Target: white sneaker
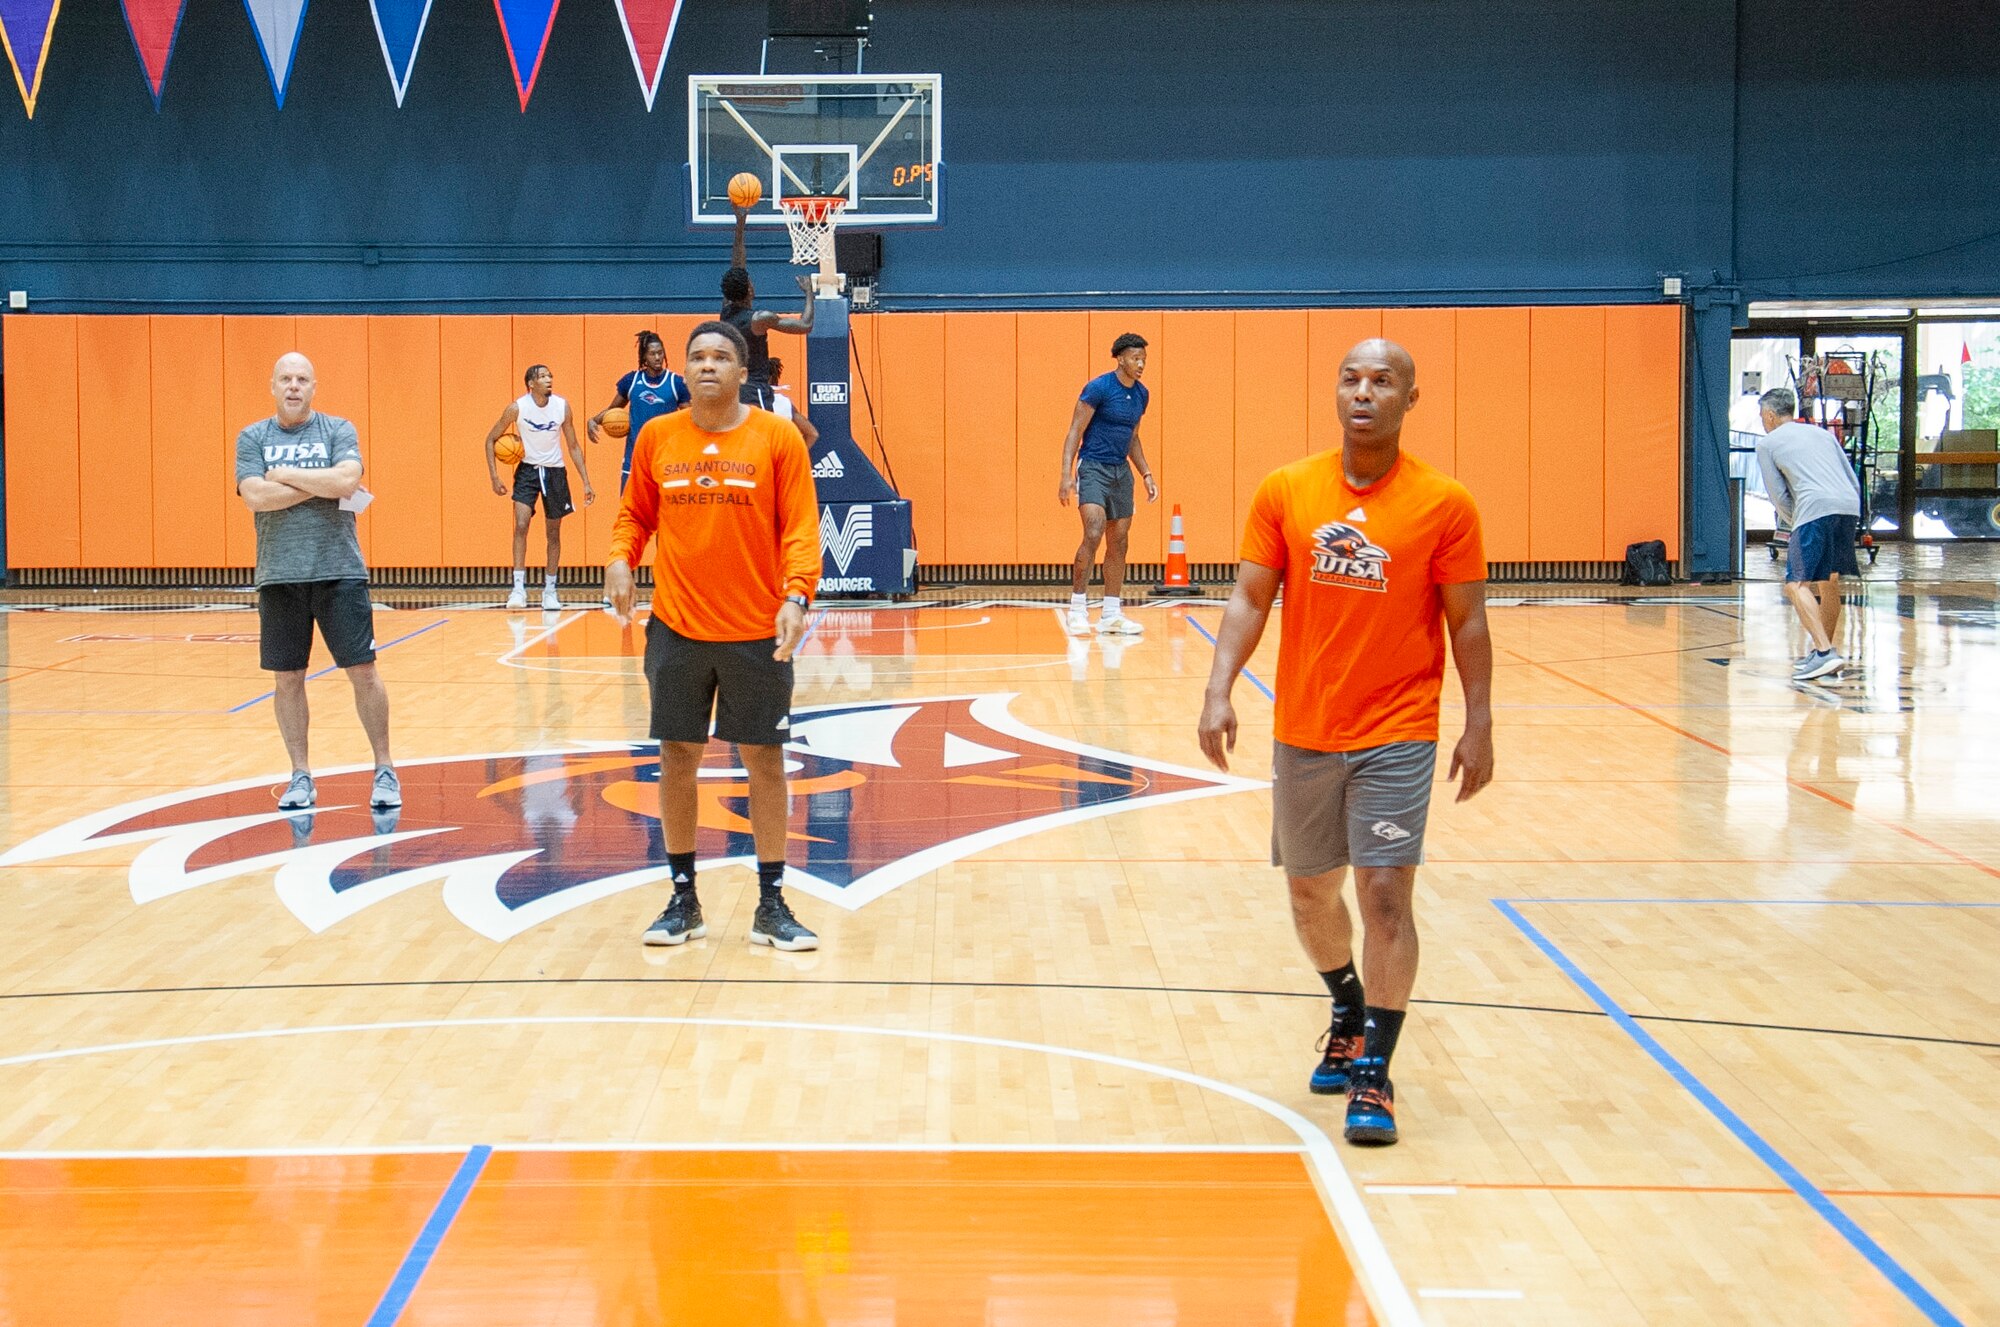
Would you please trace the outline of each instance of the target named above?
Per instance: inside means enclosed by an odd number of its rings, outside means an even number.
[[[512,591],[506,601],[505,607],[509,610],[524,610],[527,606],[526,589],[521,586],[516,586]]]
[[[542,595],[541,606],[544,611],[558,611],[563,607],[556,587],[545,587]]]
[[[1086,636],[1091,634],[1093,629],[1086,610],[1071,609],[1066,613],[1065,629],[1068,634],[1075,636]]]
[[[1112,635],[1135,636],[1144,633],[1141,624],[1121,614],[1101,618],[1097,626],[1098,632],[1102,635]]]

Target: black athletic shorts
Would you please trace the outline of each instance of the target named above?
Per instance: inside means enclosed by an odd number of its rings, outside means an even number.
[[[543,467],[522,463],[516,467],[512,493],[513,501],[534,509],[537,497],[541,497],[545,518],[560,519],[574,512],[565,466],[551,466]]]
[[[1134,475],[1128,461],[1115,464],[1085,460],[1078,467],[1078,505],[1098,505],[1105,511],[1107,519],[1113,521],[1133,518],[1135,511]]]
[[[652,708],[651,737],[665,742],[704,743],[709,739],[711,713],[715,738],[740,745],[778,745],[788,740],[794,677],[794,663],[774,660],[775,638],[740,642],[705,642],[684,637],[656,618],[648,620],[644,670],[650,686]]]
[[[375,661],[371,606],[366,579],[341,580],[277,584],[260,587],[258,594],[261,668],[274,672],[296,672],[308,669],[315,622],[337,666],[345,669]]]

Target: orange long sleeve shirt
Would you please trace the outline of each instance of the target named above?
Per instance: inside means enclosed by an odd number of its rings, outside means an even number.
[[[652,614],[681,635],[695,640],[726,642],[768,639],[775,634],[775,617],[787,593],[813,597],[822,572],[817,501],[807,448],[795,424],[753,407],[746,422],[727,432],[709,433],[695,426],[690,412],[681,410],[646,423],[636,442],[630,475],[614,527],[610,555],[635,565],[649,537],[656,538]]]

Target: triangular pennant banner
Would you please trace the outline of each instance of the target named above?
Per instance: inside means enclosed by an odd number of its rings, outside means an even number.
[[[33,117],[54,24],[60,7],[60,0],[0,0],[0,46],[4,46],[29,116]]]
[[[378,37],[389,71],[397,107],[402,105],[416,56],[430,14],[431,0],[370,0]]]
[[[617,0],[621,21],[648,110],[652,110],[678,16],[681,0]]]
[[[156,111],[160,108],[165,79],[187,0],[122,0],[123,10],[135,48],[145,73]]]
[[[282,109],[308,0],[243,0],[255,28],[278,106]]]
[[[494,0],[520,99],[521,108],[524,113],[533,89],[560,0]]]

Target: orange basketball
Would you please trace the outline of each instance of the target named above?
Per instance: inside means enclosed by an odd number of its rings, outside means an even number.
[[[761,182],[755,174],[746,171],[737,174],[729,181],[728,192],[732,205],[745,208],[754,207],[763,197],[763,188]]]
[[[495,443],[495,457],[500,464],[515,465],[521,461],[524,455],[523,443],[517,433],[510,431],[503,434]]]
[[[626,409],[613,407],[606,410],[601,419],[601,429],[612,438],[625,438],[629,431],[629,414]]]

